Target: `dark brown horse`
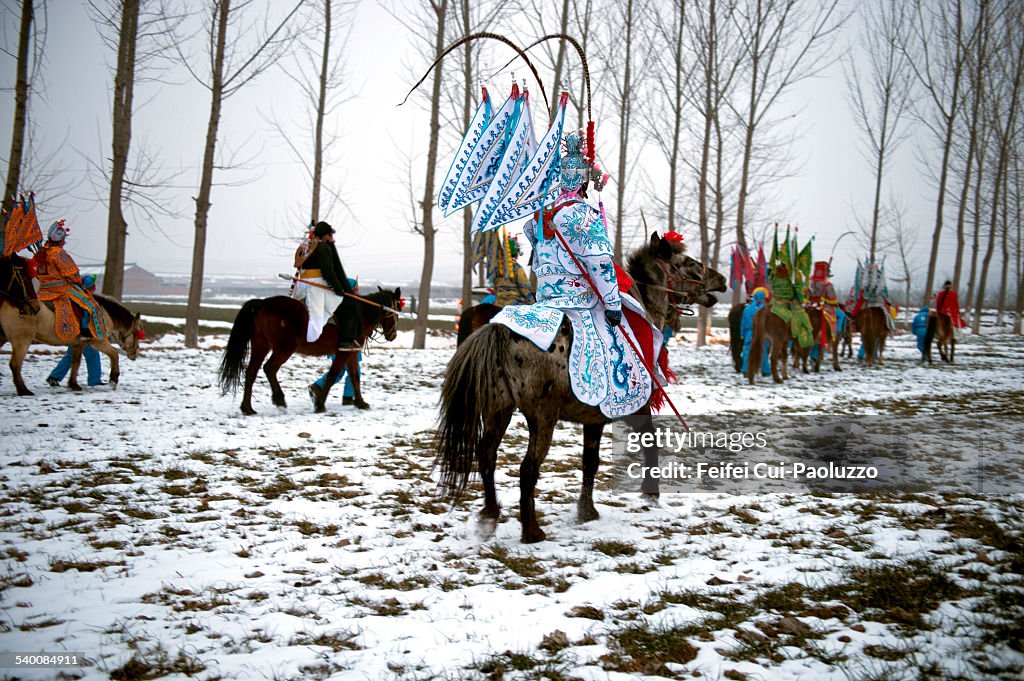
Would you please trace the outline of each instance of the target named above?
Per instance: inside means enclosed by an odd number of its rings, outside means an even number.
[[[747,303],[738,303],[731,307],[727,317],[728,321],[730,345],[730,351],[735,371],[739,373],[742,372],[742,360],[743,338],[740,333],[743,312]]]
[[[955,348],[956,342],[955,331],[951,317],[947,314],[933,310],[929,316],[924,342],[924,357],[928,363],[932,364],[932,346],[933,342],[937,344],[942,361],[953,364],[955,357]]]
[[[20,283],[15,287],[19,290],[0,297],[0,347],[9,340],[12,346],[10,367],[18,396],[30,396],[34,394],[27,388],[22,377],[21,368],[30,345],[35,341],[57,346],[74,346],[71,376],[67,387],[72,390],[81,390],[77,380],[77,371],[82,349],[86,345],[90,345],[107,356],[110,361],[109,385],[115,390],[119,381],[119,358],[114,343],[120,345],[130,360],[134,360],[138,353],[139,340],[142,336],[142,324],[140,315],[132,313],[115,301],[95,295],[101,314],[105,315],[105,324],[110,336],[100,340],[80,336],[68,342],[59,338],[54,330],[55,316],[52,310],[35,299],[34,290],[30,283],[25,291]],[[16,255],[0,263],[0,280],[7,279],[3,273],[5,267],[9,264],[15,268],[24,282],[29,282],[27,268],[24,260]],[[29,290],[38,312],[24,315],[23,311],[35,307],[30,303],[26,303],[24,297]]]
[[[856,316],[856,323],[861,335],[867,365],[873,365],[875,361],[882,364],[885,342],[889,331],[886,318],[889,313],[884,307],[863,307]]]
[[[242,412],[248,416],[256,413],[251,404],[252,388],[261,365],[271,387],[273,405],[287,407],[284,395],[277,378],[278,369],[295,353],[313,356],[336,355],[327,374],[325,386],[314,405],[317,413],[323,412],[327,395],[341,371],[356,356],[357,351],[338,352],[338,333],[336,324],[326,324],[319,339],[311,343],[306,341],[308,313],[302,302],[286,296],[276,296],[264,299],[252,299],[244,304],[235,318],[219,369],[219,382],[224,393],[237,390],[247,356],[251,355],[245,368],[243,399],[240,406]],[[353,311],[344,306],[359,306],[362,322],[356,343],[362,346],[379,325],[387,342],[397,337],[397,311],[401,304],[401,290],[388,291],[382,289],[361,299],[349,297],[340,308],[350,315]],[[350,370],[349,374],[354,391],[355,404],[363,403],[360,387],[359,372]]]
[[[457,345],[461,345],[464,340],[471,334],[486,324],[502,309],[501,306],[491,303],[481,303],[467,308],[460,314],[457,338]]]
[[[755,376],[760,373],[765,341],[769,341],[770,362],[773,379],[776,384],[789,379],[787,369],[789,345],[793,337],[789,323],[770,311],[771,304],[767,304],[754,315],[752,340],[748,358],[746,377],[752,386],[755,382]],[[781,366],[781,378],[778,367]]]
[[[520,517],[523,543],[539,542],[546,537],[537,520],[533,498],[540,468],[548,452],[556,424],[561,420],[583,424],[582,487],[577,507],[577,517],[582,523],[599,517],[592,498],[602,432],[608,420],[597,407],[580,403],[572,391],[568,368],[572,337],[572,325],[565,319],[549,350],[545,351],[501,324],[488,324],[468,338],[456,351],[448,366],[442,387],[440,417],[434,444],[443,485],[453,494],[463,492],[472,473],[479,472],[484,486],[484,507],[479,519],[485,533],[493,532],[500,514],[494,482],[497,450],[516,409],[524,413],[530,433],[526,454],[520,467]],[[637,250],[627,262],[627,270],[637,283],[645,305],[656,328],[663,326],[673,300],[710,306],[717,300],[709,291],[725,291],[725,278],[717,272],[705,268],[699,286],[689,285],[684,293],[682,277],[672,289],[670,273],[678,274],[685,264],[681,253],[673,257],[664,268],[657,262],[663,240],[654,235],[650,244]]]

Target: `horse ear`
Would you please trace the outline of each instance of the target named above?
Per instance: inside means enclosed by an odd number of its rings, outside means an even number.
[[[657,249],[656,252],[657,257],[666,260],[671,260],[674,254],[671,242],[666,239],[660,239],[656,245],[652,238],[652,245]],[[657,238],[656,233],[654,238]]]
[[[650,245],[652,249],[657,249],[659,245],[662,240],[659,236],[657,230],[651,233]]]
[[[394,293],[394,297],[400,299],[401,297],[401,288],[399,287],[395,289]]]

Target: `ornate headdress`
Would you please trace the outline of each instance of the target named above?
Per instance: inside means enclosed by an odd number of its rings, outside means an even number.
[[[601,172],[594,169],[593,120],[588,121],[586,145],[578,132],[567,134],[567,139],[575,137],[571,151],[560,152],[568,93],[562,93],[550,126],[539,141],[535,141],[527,93],[514,86],[508,101],[492,118],[490,101],[486,89],[481,103],[462,141],[438,194],[438,206],[447,214],[481,200],[471,228],[473,232],[489,231],[505,224],[530,215],[554,202],[564,189],[576,190],[595,175],[601,180]],[[512,47],[529,66],[541,90],[548,113],[547,96],[537,71],[523,50],[505,37],[491,33],[474,33],[460,39],[444,50],[427,72],[412,89],[416,89],[447,53],[467,42],[480,38],[496,39]],[[588,120],[590,116],[590,91],[589,72],[582,48],[576,40],[562,33],[543,37],[526,47],[527,50],[547,40],[560,39],[570,43],[580,55],[587,87]]]
[[[47,234],[47,240],[54,242],[62,242],[70,232],[70,228],[65,227],[65,220],[54,221],[49,228]]]

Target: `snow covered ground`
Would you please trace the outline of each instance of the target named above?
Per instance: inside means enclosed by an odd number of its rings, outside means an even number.
[[[256,384],[254,417],[241,416],[238,396],[220,394],[215,378],[224,336],[205,337],[199,350],[183,349],[180,335],[148,340],[137,362],[122,362],[122,385],[72,392],[43,383],[59,354],[36,346],[23,371],[36,397],[16,398],[6,367],[0,387],[0,652],[78,652],[92,665],[74,669],[0,669],[3,678],[407,679],[520,678],[903,679],[1022,678],[1024,664],[1024,494],[930,493],[863,496],[794,494],[665,494],[657,507],[611,489],[609,469],[598,474],[598,521],[575,524],[581,430],[563,424],[542,470],[537,499],[548,541],[522,546],[516,514],[519,454],[526,445],[525,423],[517,416],[502,445],[497,478],[505,516],[490,540],[476,535],[475,514],[482,504],[478,485],[455,504],[437,495],[429,447],[443,372],[453,351],[450,339],[432,337],[428,351],[412,351],[406,333],[395,344],[374,348],[363,361],[365,412],[341,406],[339,390],[330,395],[327,414],[315,415],[304,389],[326,363],[296,356],[280,372],[289,408],[273,408],[265,379]],[[906,335],[890,340],[885,366],[870,370],[847,360],[844,372],[794,376],[787,384],[748,386],[731,370],[725,345],[673,345],[673,367],[682,380],[669,393],[684,415],[844,414],[957,415],[983,430],[990,423],[1020,420],[1024,393],[1024,339],[1003,334],[964,339],[955,366],[921,367]],[[996,472],[1016,482],[1023,458],[1018,446]]]

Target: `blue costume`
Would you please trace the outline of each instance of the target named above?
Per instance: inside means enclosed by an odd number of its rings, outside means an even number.
[[[85,345],[82,353],[87,369],[87,386],[93,386],[102,385],[100,354],[93,346]],[[68,347],[64,355],[48,376],[47,383],[55,387],[68,375],[72,362],[73,347]],[[84,275],[82,279],[82,288],[91,293],[95,287],[95,275]]]
[[[345,379],[345,383],[343,393],[343,398],[354,398],[354,390],[352,384],[351,379],[348,375],[348,365],[344,366],[332,385],[335,385],[343,379]],[[328,372],[326,372],[314,382],[322,392],[326,384]],[[357,371],[361,361],[361,352],[357,354]],[[333,355],[330,357],[333,359]]]
[[[925,347],[925,337],[927,329],[930,312],[929,308],[925,305],[914,318],[912,322],[912,331],[916,337],[918,350],[922,353],[922,358],[924,357]]]
[[[83,356],[87,369],[87,386],[93,386],[102,385],[100,354],[95,348],[87,345],[83,349]],[[52,385],[57,385],[65,378],[71,368],[73,348],[68,346],[67,351],[49,375],[48,382]]]
[[[764,307],[766,298],[764,290],[755,290],[751,302],[745,306],[741,319],[740,334],[743,339],[742,360],[742,372],[746,375],[749,354],[752,342],[754,317],[758,311]],[[769,352],[770,343],[765,340],[765,349],[762,355],[761,369],[764,376],[770,375],[771,371]]]

